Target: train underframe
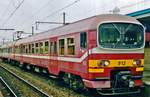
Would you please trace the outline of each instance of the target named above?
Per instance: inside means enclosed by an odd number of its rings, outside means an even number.
[[[140,89],[142,85],[141,78],[142,80],[142,76],[132,76],[131,71],[130,71],[126,69],[127,70],[113,70],[111,71],[110,82],[110,86],[109,88],[97,89],[98,93],[102,95],[119,95],[132,94],[136,94],[140,93]],[[136,81],[141,81],[137,83]]]
[[[142,75],[138,76],[132,76],[131,71],[126,68],[120,68],[115,70],[111,70],[110,74],[110,78],[103,78],[91,80],[87,79],[82,79],[79,75],[75,75],[70,73],[62,72],[59,73],[59,76],[56,76],[52,74],[50,74],[50,76],[56,78],[65,85],[71,87],[74,91],[79,92],[83,92],[81,91],[87,90],[96,92],[101,95],[124,95],[135,94],[139,94],[141,91],[142,86],[143,88],[142,81]],[[38,67],[34,65],[26,63],[22,64],[20,64],[20,62],[15,60],[11,60],[6,58],[2,58],[1,57],[2,61],[12,63],[10,64],[16,65],[24,69],[30,70],[33,71],[40,73],[48,74],[49,76],[49,72],[47,68],[44,68]],[[102,88],[97,88],[97,87],[101,87]]]

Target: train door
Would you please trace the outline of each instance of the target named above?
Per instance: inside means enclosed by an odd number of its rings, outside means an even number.
[[[57,75],[59,73],[58,69],[59,71],[58,66],[58,59],[57,46],[57,38],[52,38],[54,39],[50,39],[50,44],[49,48],[50,52],[50,58],[49,69],[50,73]]]

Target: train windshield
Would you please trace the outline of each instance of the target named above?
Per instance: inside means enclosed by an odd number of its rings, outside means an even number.
[[[99,31],[98,36],[99,40],[98,40],[101,47],[106,48],[113,48],[122,49],[135,48],[139,48],[143,46],[144,40],[144,31],[142,26],[140,25],[128,23],[104,23],[99,26]]]

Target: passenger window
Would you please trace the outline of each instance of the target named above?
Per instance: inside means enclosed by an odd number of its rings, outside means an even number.
[[[12,46],[10,49],[10,53],[12,53]]]
[[[75,53],[75,45],[74,38],[67,38],[67,45],[68,51],[68,55],[74,55]]]
[[[83,49],[87,48],[87,33],[86,32],[82,32],[81,34],[80,32],[80,48]]]
[[[31,44],[27,45],[29,46],[29,53],[31,53]]]
[[[47,40],[45,43],[45,48],[44,53],[47,54],[48,54],[48,50],[49,44]]]
[[[53,52],[53,42],[50,42],[50,53],[52,56]]]
[[[43,42],[40,42],[39,44],[40,50],[40,54],[43,54]]]
[[[32,54],[34,54],[34,44],[32,44]]]
[[[15,52],[16,54],[20,53],[19,46],[16,46],[15,48]]]
[[[57,52],[57,42],[55,40],[54,45],[54,53],[56,56]]]
[[[59,53],[60,55],[64,55],[65,45],[65,40],[64,39],[60,39],[59,42]]]
[[[8,53],[8,48],[6,48],[6,53]]]
[[[35,53],[38,54],[39,52],[39,44],[37,42],[35,45]]]
[[[23,45],[23,53],[25,53],[25,45]],[[13,49],[13,53],[15,51],[14,47]]]
[[[25,45],[25,52],[27,55],[28,51],[28,47],[29,46]]]
[[[8,53],[10,53],[10,48],[8,48]]]

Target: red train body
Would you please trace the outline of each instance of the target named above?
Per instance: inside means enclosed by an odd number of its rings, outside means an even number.
[[[67,77],[71,75],[72,76],[78,76],[83,83],[85,87],[89,88],[93,88],[99,91],[102,95],[113,94],[121,94],[138,93],[139,89],[142,85],[142,78],[144,62],[144,30],[142,25],[138,21],[131,17],[119,15],[100,15],[81,20],[64,26],[53,29],[22,39],[13,42],[2,46],[1,51],[1,58],[6,59],[10,61],[15,61],[21,64],[30,68],[38,69],[43,71],[47,69],[50,74],[57,76],[67,74]],[[116,89],[115,93],[111,91],[106,92],[102,92],[106,89]],[[118,88],[124,90],[118,92]]]

